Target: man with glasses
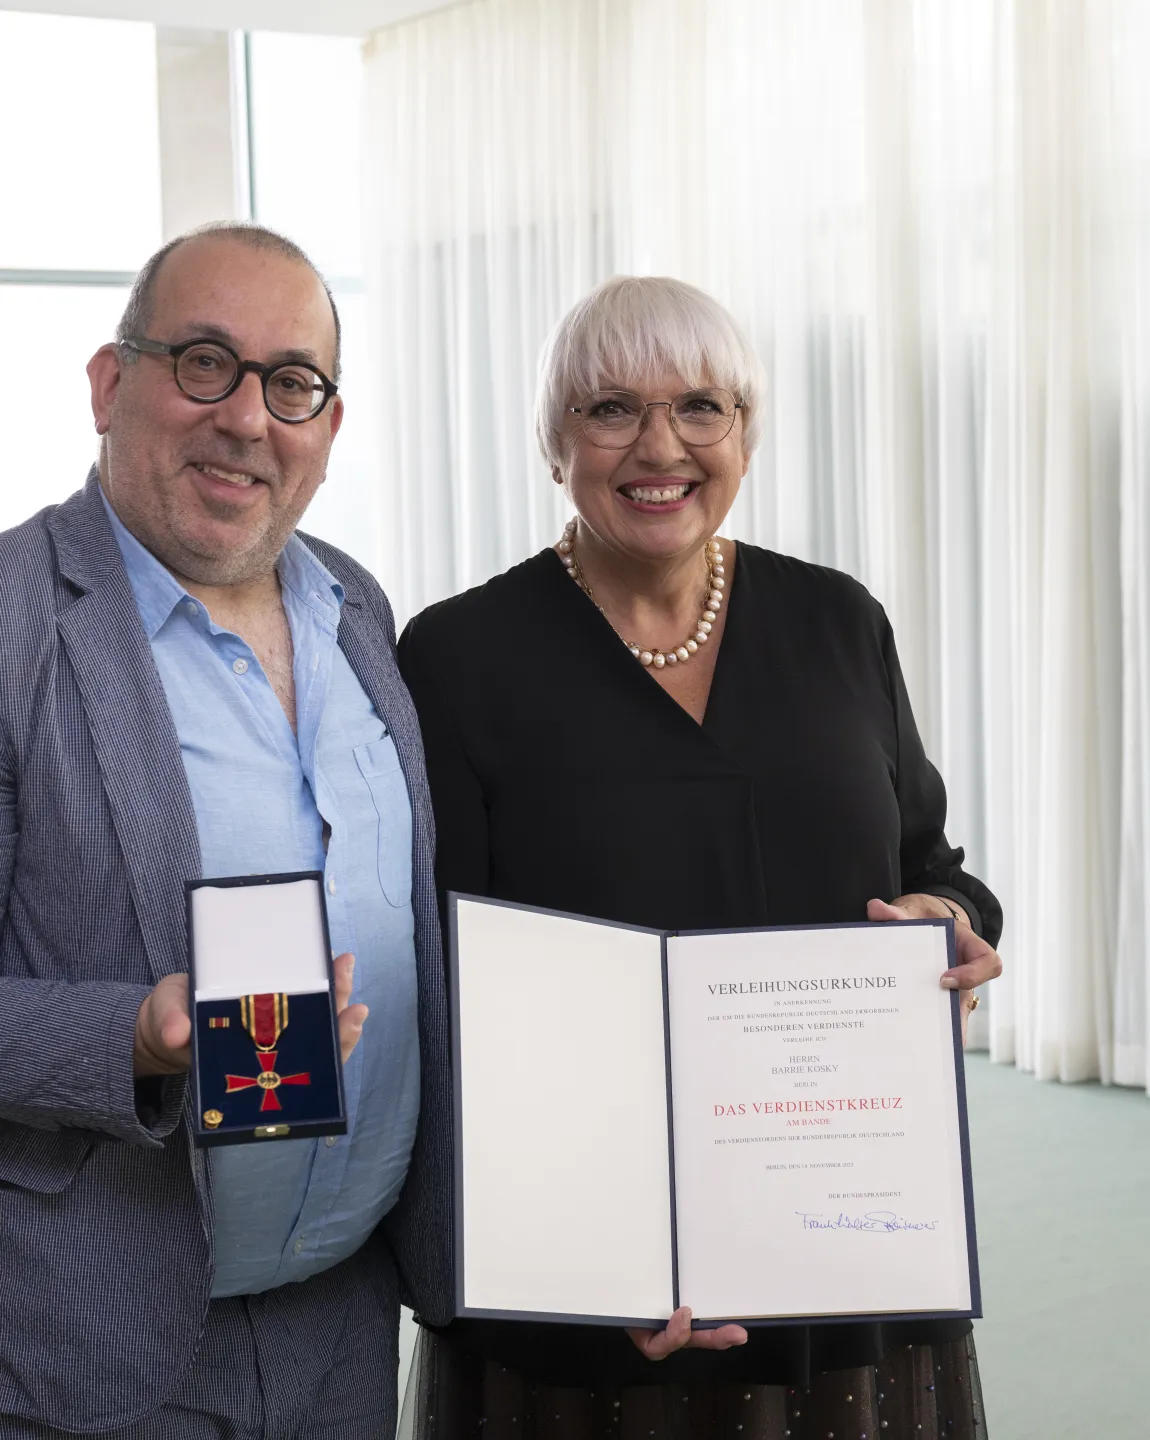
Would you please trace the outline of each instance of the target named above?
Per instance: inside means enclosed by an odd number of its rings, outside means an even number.
[[[220,226],[172,241],[141,270],[116,337],[88,365],[100,454],[83,491],[0,537],[0,1218],[0,1438],[72,1434],[189,1440],[211,1437],[382,1437],[394,1434],[399,1298],[434,1320],[450,1316],[443,982],[432,873],[430,812],[415,715],[395,665],[392,613],[376,582],[346,555],[295,530],[321,482],[340,422],[338,313],[322,279],[294,244],[256,226]],[[346,1137],[194,1150],[188,1124],[189,1022],[184,883],[196,877],[322,870],[334,950],[349,1125]]]

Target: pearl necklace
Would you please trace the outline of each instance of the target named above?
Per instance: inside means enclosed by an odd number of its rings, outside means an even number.
[[[597,600],[578,563],[575,545],[577,522],[571,519],[567,524],[557,548],[566,571],[596,606],[631,653],[643,666],[658,669],[687,662],[709,638],[723,601],[723,592],[726,582],[722,551],[718,541],[713,538],[706,542],[705,550],[709,574],[702,612],[693,632],[680,646],[664,651],[647,649],[627,639],[614,626]]]

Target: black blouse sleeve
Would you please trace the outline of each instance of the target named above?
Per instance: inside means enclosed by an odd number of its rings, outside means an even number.
[[[883,654],[897,730],[898,755],[895,786],[902,824],[900,852],[903,894],[926,893],[954,900],[968,913],[974,931],[995,947],[1002,931],[1002,912],[998,901],[986,885],[963,869],[964,850],[950,846],[944,833],[947,802],[942,778],[927,757],[916,727],[890,624],[884,615]]]
[[[448,656],[438,654],[432,636],[425,637],[420,616],[408,623],[398,643],[398,663],[418,712],[436,824],[436,876],[441,891],[450,890],[485,896],[489,887],[489,833],[487,805],[481,782],[470,762],[450,708],[435,674],[439,666],[450,664]]]

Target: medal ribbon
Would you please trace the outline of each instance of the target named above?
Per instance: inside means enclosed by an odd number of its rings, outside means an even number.
[[[240,1001],[242,1023],[259,1051],[269,1051],[275,1048],[282,1032],[288,1024],[288,996],[282,992],[243,996]]]

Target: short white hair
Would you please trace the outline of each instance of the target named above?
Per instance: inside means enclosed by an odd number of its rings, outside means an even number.
[[[565,412],[576,399],[607,386],[635,388],[662,371],[675,372],[691,387],[709,384],[728,389],[743,406],[743,444],[749,456],[761,437],[766,378],[761,362],[730,313],[712,297],[693,286],[669,277],[616,276],[597,287],[565,315],[546,341],[540,360],[535,411],[536,433],[543,455],[550,466],[559,463],[561,435]]]

